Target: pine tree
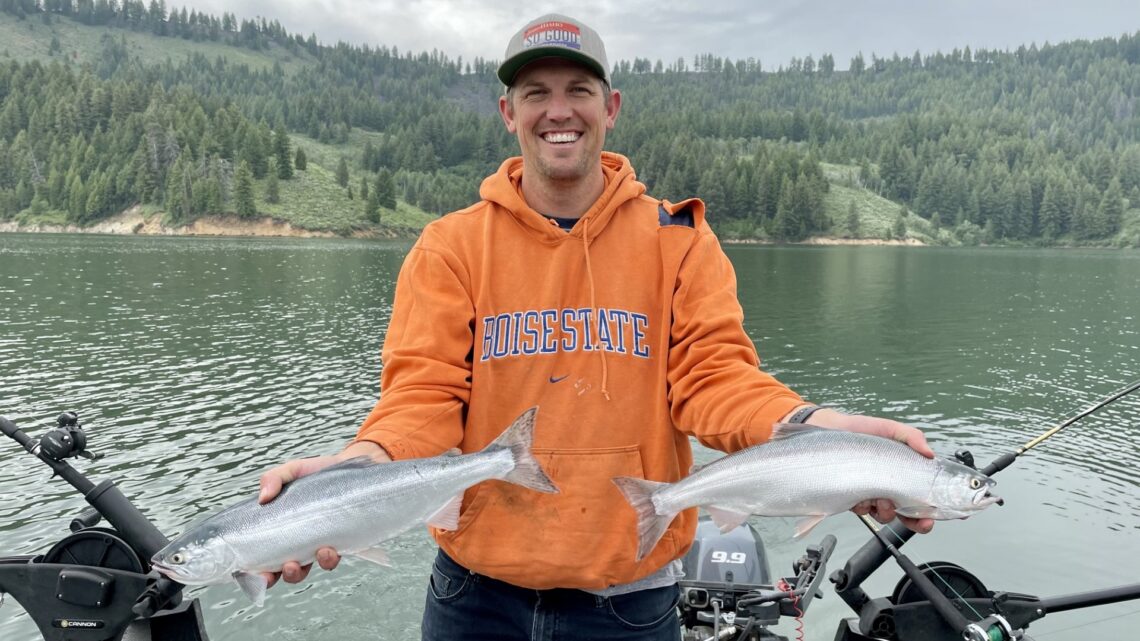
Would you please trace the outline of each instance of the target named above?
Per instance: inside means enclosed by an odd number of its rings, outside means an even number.
[[[776,214],[773,220],[773,234],[777,239],[794,241],[802,238],[803,231],[801,222],[798,218],[795,203],[794,181],[789,176],[784,176],[777,205]]]
[[[252,177],[250,167],[245,161],[241,161],[234,174],[234,187],[233,191],[235,208],[238,215],[243,218],[252,218],[257,214],[254,196]]]
[[[247,161],[253,179],[259,179],[264,178],[268,170],[268,160],[269,152],[266,146],[272,142],[272,133],[263,121],[260,125],[245,127],[241,159]]]
[[[265,202],[275,204],[280,202],[279,178],[278,177],[277,172],[270,171],[267,176],[265,186]]]
[[[342,188],[347,187],[349,179],[349,172],[346,159],[342,156],[339,160],[336,170],[336,174],[335,175],[337,184]]]
[[[85,208],[86,210],[86,220],[90,220],[100,218],[107,214],[108,200],[107,189],[107,185],[105,176],[101,175],[92,179]]]
[[[367,198],[363,198],[364,202],[364,217],[367,221],[378,224],[381,220],[380,207],[376,189],[371,191]]]
[[[701,199],[706,203],[706,210],[712,217],[729,218],[727,203],[727,199],[723,185],[723,171],[717,167],[710,167],[701,177],[697,193],[701,193]]]
[[[294,165],[295,169],[299,171],[303,171],[307,170],[307,157],[303,149],[298,146],[295,154]]]
[[[73,178],[70,184],[68,192],[68,214],[67,219],[72,222],[79,222],[84,220],[86,213],[86,207],[87,195],[85,185],[78,175],[73,174]]]
[[[360,198],[363,200],[367,200],[369,197],[369,186],[367,178],[368,177],[362,176],[360,182],[359,190]]]
[[[384,208],[394,210],[397,206],[394,180],[390,172],[385,167],[378,173],[374,192],[375,191],[379,205]]]
[[[182,193],[184,181],[185,164],[180,157],[167,173],[166,182],[166,187],[163,200],[163,204],[170,219],[176,223],[187,218],[189,212],[185,212],[182,207],[183,203]]]
[[[1047,240],[1054,240],[1063,233],[1061,211],[1058,201],[1058,187],[1054,181],[1050,180],[1047,184],[1040,211],[1040,224],[1042,237]]]
[[[288,134],[283,124],[278,126],[275,132],[273,142],[274,154],[276,159],[277,177],[283,180],[287,180],[293,177],[292,156]]]
[[[1119,179],[1113,178],[1110,183],[1099,204],[1097,215],[1099,226],[1098,235],[1102,237],[1109,237],[1118,233],[1121,227],[1123,215],[1123,196]]]

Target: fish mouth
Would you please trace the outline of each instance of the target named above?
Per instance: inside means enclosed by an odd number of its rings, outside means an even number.
[[[983,509],[991,505],[996,504],[1000,506],[1004,506],[1004,499],[987,491],[975,499],[975,504],[979,509]]]
[[[177,579],[177,574],[173,568],[158,561],[152,561],[151,564],[152,569],[157,571],[168,578]]]

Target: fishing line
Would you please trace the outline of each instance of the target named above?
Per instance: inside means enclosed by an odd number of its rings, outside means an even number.
[[[971,606],[969,602],[947,581],[933,568],[928,565],[926,569],[932,575],[941,581],[959,601],[963,604],[977,617],[977,621],[982,621],[985,617]],[[907,541],[901,537],[890,527],[885,528],[880,527],[869,515],[861,515],[861,517],[866,524],[876,532],[880,532],[885,529],[901,543],[905,543]]]
[[[1095,619],[1083,624],[1079,624],[1064,628],[1034,634],[1035,637],[1043,637],[1080,628],[1087,626],[1109,621],[1120,618],[1140,614],[1140,609],[1137,610],[1100,619]]]

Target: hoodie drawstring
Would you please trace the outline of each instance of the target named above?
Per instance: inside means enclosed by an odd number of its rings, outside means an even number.
[[[598,313],[594,280],[590,257],[588,227],[589,221],[589,217],[585,217],[582,221],[583,225],[583,246],[590,291],[590,304],[594,314]],[[599,353],[601,358],[602,368],[602,373],[601,392],[608,402],[610,398],[607,387],[608,381],[608,366],[604,348],[603,348],[599,341],[595,346]]]

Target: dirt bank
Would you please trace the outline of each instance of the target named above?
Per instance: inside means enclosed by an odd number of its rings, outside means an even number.
[[[88,226],[81,226],[73,224],[61,225],[39,223],[20,225],[13,221],[0,222],[0,232],[118,234],[123,235],[213,236],[263,236],[286,237],[338,237],[335,233],[327,231],[316,231],[298,228],[287,222],[267,217],[252,219],[243,219],[231,215],[202,217],[186,225],[170,226],[164,224],[160,213],[144,214],[141,208],[135,207]],[[350,236],[357,237],[378,237],[386,234],[369,231],[355,231]]]

